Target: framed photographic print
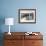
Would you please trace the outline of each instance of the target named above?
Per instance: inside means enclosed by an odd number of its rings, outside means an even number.
[[[19,9],[19,15],[18,13],[19,17],[19,23],[36,23],[36,9]]]

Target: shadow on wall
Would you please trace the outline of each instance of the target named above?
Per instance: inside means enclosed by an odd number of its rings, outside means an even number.
[[[3,35],[4,33],[2,31],[2,26],[5,22],[5,17],[4,16],[0,16],[0,46],[3,46]]]

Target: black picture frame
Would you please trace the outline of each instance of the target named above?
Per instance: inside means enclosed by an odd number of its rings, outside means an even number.
[[[18,12],[18,22],[21,23],[36,23],[36,9],[19,9]]]

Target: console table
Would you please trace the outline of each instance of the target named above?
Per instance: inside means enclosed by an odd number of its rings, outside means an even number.
[[[39,32],[34,32],[32,33],[37,33],[39,35],[25,35],[26,32],[11,32],[11,35],[8,35],[6,31],[4,34],[4,46],[43,46],[43,35]]]

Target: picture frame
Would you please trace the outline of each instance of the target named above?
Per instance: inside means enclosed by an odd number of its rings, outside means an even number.
[[[36,23],[36,9],[19,9],[18,13],[19,19],[18,18],[19,22],[20,23]]]

